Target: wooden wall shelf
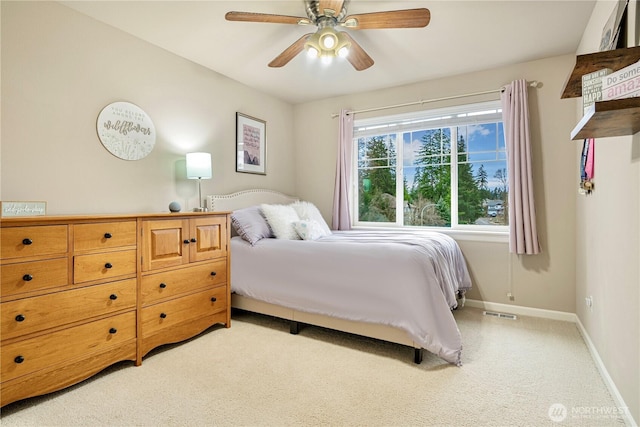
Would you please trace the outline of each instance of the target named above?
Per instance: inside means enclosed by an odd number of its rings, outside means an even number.
[[[590,108],[571,133],[572,140],[618,136],[632,135],[640,131],[640,97],[596,102]],[[617,71],[640,60],[640,46],[593,53],[584,55],[577,55],[576,64],[565,86],[561,98],[573,98],[582,96],[582,76],[589,73],[605,68]]]
[[[605,68],[609,68],[614,71],[619,70],[640,60],[640,46],[636,47],[626,48],[581,55],[577,55],[576,64],[566,84],[561,99],[578,97],[582,97],[582,75],[590,73]]]
[[[594,138],[618,136],[632,135],[640,131],[640,97],[622,99],[597,102],[591,106],[589,110],[571,133],[571,140],[579,140],[587,138]]]

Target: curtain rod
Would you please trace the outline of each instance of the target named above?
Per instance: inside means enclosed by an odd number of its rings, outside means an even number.
[[[423,100],[394,105],[370,108],[369,109],[357,110],[347,112],[348,115],[352,115],[360,113],[370,112],[416,105],[420,105],[427,103],[461,98],[495,93],[504,91],[504,86],[499,89],[485,91],[439,98],[433,99]],[[541,83],[537,81],[530,81],[527,86],[536,88],[540,87]],[[333,113],[330,118],[335,118],[339,117],[340,113]]]

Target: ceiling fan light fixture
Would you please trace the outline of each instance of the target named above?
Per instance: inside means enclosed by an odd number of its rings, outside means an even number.
[[[346,57],[349,53],[349,49],[351,48],[351,43],[349,39],[344,32],[338,31],[336,32],[337,38],[337,43],[334,49],[335,55],[342,58]]]
[[[315,48],[312,46],[307,46],[307,56],[310,58],[317,58],[319,55],[319,51]]]
[[[349,39],[344,32],[337,31],[332,27],[326,26],[310,36],[305,44],[305,48],[309,57],[313,58],[320,57],[325,64],[330,62],[333,57],[344,57],[348,56],[351,43]]]
[[[337,42],[337,37],[335,33],[333,32],[325,31],[320,37],[320,41],[322,45],[323,48],[327,50],[332,50],[336,44]]]
[[[319,43],[319,32],[317,32],[311,35],[310,35],[305,44],[304,47],[306,49],[308,57],[317,57],[321,55],[322,49],[321,45]]]
[[[331,64],[333,57],[333,56],[326,55],[322,55],[321,58],[322,65],[323,64],[327,65]]]

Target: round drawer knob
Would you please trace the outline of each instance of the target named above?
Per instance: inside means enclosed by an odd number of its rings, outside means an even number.
[[[161,313],[160,315],[160,319],[161,318],[163,319],[167,317],[167,314],[165,313]]]
[[[18,314],[15,318],[16,321],[19,322],[23,322],[25,320],[25,316],[21,314]]]
[[[160,283],[159,286],[159,287],[163,289],[167,287],[168,286],[164,283]]]
[[[23,281],[29,281],[33,280],[33,276],[29,274],[26,274],[22,277]]]
[[[115,334],[117,331],[117,329],[115,328],[110,328],[109,331],[110,334]]]
[[[116,294],[111,294],[109,298],[111,299],[109,300],[116,300],[118,298]]]
[[[107,233],[104,234],[104,238],[107,239],[108,239],[112,238],[112,234],[107,232]]]
[[[188,239],[186,239],[182,242],[185,244],[189,244],[190,243]]]
[[[195,243],[198,241],[194,238],[191,238],[190,241],[191,243]]]
[[[214,271],[209,274],[212,276],[216,276],[217,273]]]
[[[111,269],[113,266],[112,264],[107,262],[105,265],[106,270],[107,269]]]
[[[23,356],[19,355],[15,357],[14,360],[15,363],[19,364],[23,363],[25,359],[24,358]]]
[[[32,239],[28,238],[26,238],[22,240],[22,243],[25,245],[31,245],[33,243]]]
[[[216,302],[217,300],[217,298],[215,297],[211,297],[211,302]]]

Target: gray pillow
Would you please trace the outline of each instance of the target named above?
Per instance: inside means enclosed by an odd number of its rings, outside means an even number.
[[[245,208],[233,211],[231,215],[231,221],[233,226],[241,237],[253,246],[260,240],[264,238],[269,238],[273,237],[272,231],[263,215],[259,206],[253,206],[251,207]]]

